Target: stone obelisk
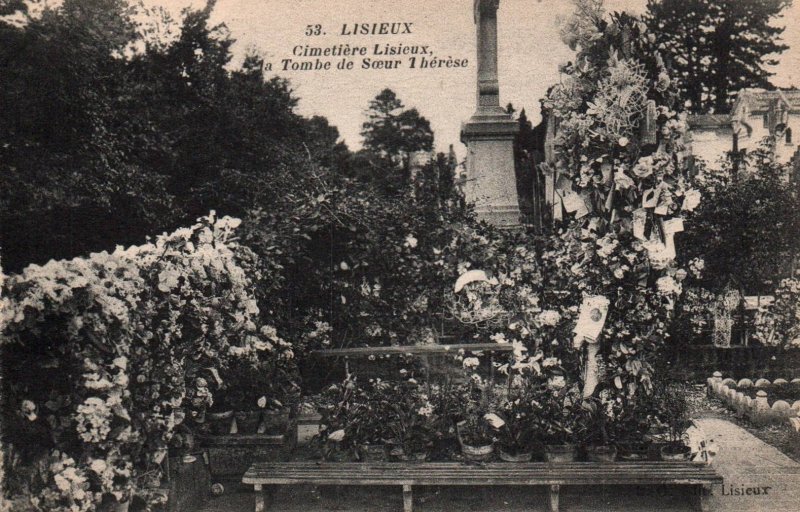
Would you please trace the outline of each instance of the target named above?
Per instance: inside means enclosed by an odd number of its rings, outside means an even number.
[[[519,129],[518,124],[500,105],[499,96],[497,43],[497,12],[500,0],[474,0],[474,16],[477,29],[477,110],[469,120],[462,124],[461,140],[468,148],[466,162],[467,180],[464,190],[467,201],[475,203],[477,216],[492,224],[504,227],[512,227],[520,225],[520,211],[517,197],[513,140]]]

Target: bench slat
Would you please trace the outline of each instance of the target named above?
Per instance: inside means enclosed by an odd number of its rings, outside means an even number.
[[[391,463],[379,464],[357,463],[312,463],[274,463],[256,464],[247,471],[242,481],[247,484],[273,484],[312,483],[338,485],[544,485],[571,484],[576,485],[599,484],[697,484],[722,482],[722,478],[710,467],[691,463],[581,463],[551,464],[545,463],[468,465],[457,463]]]

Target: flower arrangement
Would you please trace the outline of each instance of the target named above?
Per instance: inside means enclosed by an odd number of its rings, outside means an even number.
[[[689,272],[681,267],[675,240],[698,203],[700,195],[689,175],[683,139],[687,128],[685,115],[674,109],[675,89],[663,60],[641,21],[624,13],[606,14],[600,1],[579,1],[573,16],[565,23],[568,43],[576,49],[575,59],[561,68],[562,81],[553,87],[544,103],[549,121],[555,124],[554,157],[543,170],[552,173],[556,189],[553,232],[545,238],[541,252],[542,308],[557,311],[561,320],[547,329],[555,344],[542,347],[561,360],[560,376],[549,378],[558,385],[545,401],[549,420],[545,436],[549,443],[583,443],[591,425],[604,422],[607,442],[613,441],[621,412],[634,425],[628,413],[647,419],[646,409],[632,406],[640,399],[653,401],[654,359],[669,339],[671,323]],[[579,326],[584,308],[601,323],[590,337]],[[591,297],[608,305],[602,312],[583,307]]]

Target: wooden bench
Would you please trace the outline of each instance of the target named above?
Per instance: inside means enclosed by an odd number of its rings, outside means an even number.
[[[632,485],[691,485],[696,494],[698,510],[707,510],[706,500],[712,484],[721,484],[723,480],[711,467],[690,462],[626,462],[604,463],[579,462],[571,463],[493,463],[470,465],[456,462],[448,463],[348,463],[326,462],[291,462],[287,463],[257,463],[250,467],[241,482],[255,487],[255,512],[264,512],[276,485],[301,484],[356,486],[402,486],[404,512],[413,512],[412,490],[413,486],[549,486],[549,508],[551,512],[559,511],[559,492],[563,486]]]

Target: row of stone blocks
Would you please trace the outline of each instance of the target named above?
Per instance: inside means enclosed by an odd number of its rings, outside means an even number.
[[[707,379],[707,389],[709,396],[715,396],[720,399],[740,417],[748,417],[753,424],[762,425],[773,423],[783,423],[792,418],[800,416],[800,400],[796,400],[791,404],[783,400],[777,400],[770,405],[766,391],[758,390],[755,400],[735,388],[762,388],[771,385],[790,384],[786,379],[776,379],[771,383],[766,379],[758,379],[754,381],[750,379],[742,379],[738,381],[731,378],[722,378],[721,372],[715,372],[713,377]],[[791,380],[792,384],[800,383],[800,378]]]

